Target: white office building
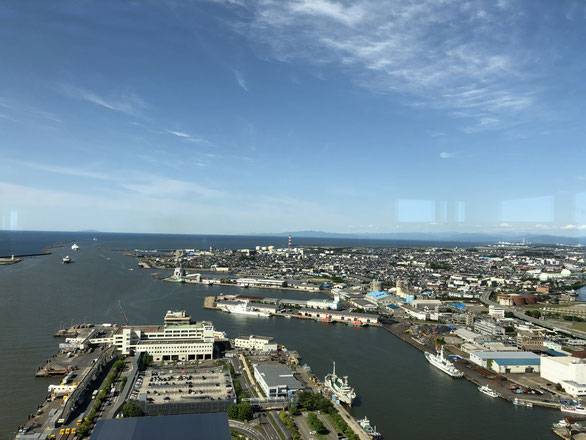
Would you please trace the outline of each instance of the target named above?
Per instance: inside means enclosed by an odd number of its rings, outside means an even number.
[[[560,356],[558,357],[542,357],[541,362],[541,377],[551,382],[561,385],[567,393],[573,396],[586,396],[586,360],[569,356]]]
[[[214,346],[214,328],[212,322],[199,322],[190,324],[175,324],[160,326],[124,326],[112,338],[97,338],[89,341],[94,344],[106,343],[115,345],[122,354],[130,355],[145,352],[153,357],[153,361],[182,361],[212,359]]]
[[[235,348],[241,348],[262,351],[262,352],[273,351],[277,351],[277,344],[273,342],[271,337],[267,337],[254,335],[248,336],[235,338],[234,342]]]

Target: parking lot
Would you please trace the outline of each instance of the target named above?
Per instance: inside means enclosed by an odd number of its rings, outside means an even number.
[[[202,400],[224,400],[233,398],[234,392],[230,372],[221,368],[199,369],[191,368],[171,370],[164,369],[156,370],[148,370],[139,374],[130,398],[136,400],[142,400],[156,404],[176,402],[184,402]]]

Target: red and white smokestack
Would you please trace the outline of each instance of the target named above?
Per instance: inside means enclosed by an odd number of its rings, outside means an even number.
[[[291,248],[292,246],[292,239],[291,235],[289,235],[288,242],[288,247]]]

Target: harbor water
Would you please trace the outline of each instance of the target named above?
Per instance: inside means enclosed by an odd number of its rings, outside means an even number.
[[[208,320],[231,338],[250,334],[273,336],[277,342],[300,352],[306,362],[321,379],[330,371],[335,359],[337,374],[346,375],[360,398],[351,413],[356,417],[368,416],[386,438],[554,439],[550,424],[563,417],[558,410],[516,407],[500,399],[492,399],[479,393],[475,385],[465,380],[454,380],[427,363],[422,353],[380,328],[354,328],[305,320],[230,315],[202,308],[204,297],[222,292],[275,297],[310,298],[317,294],[278,290],[262,290],[169,283],[151,278],[151,273],[162,271],[139,269],[135,260],[116,252],[105,252],[104,248],[205,248],[212,246],[220,248],[253,246],[257,244],[283,245],[286,238],[272,238],[273,242],[261,242],[255,237],[206,237],[199,244],[192,240],[180,244],[181,236],[174,236],[165,242],[165,236],[135,235],[109,237],[99,236],[95,242],[86,233],[78,251],[72,251],[70,245],[52,249],[52,255],[27,258],[17,264],[0,267],[0,341],[4,370],[0,378],[0,438],[5,438],[15,431],[45,397],[48,385],[59,380],[34,378],[35,370],[56,352],[60,340],[51,336],[60,328],[85,322],[102,323],[123,323],[118,306],[119,300],[131,324],[160,324],[167,309],[185,309],[196,320]],[[34,253],[53,241],[65,241],[69,236],[43,236],[42,241],[37,237],[19,247],[18,241],[4,241],[0,254]],[[75,262],[66,266],[61,261],[65,255],[71,255]]]

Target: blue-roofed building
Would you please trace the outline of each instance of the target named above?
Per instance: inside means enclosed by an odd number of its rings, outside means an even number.
[[[373,291],[366,294],[366,299],[378,305],[385,305],[390,303],[392,299],[392,297],[389,293],[382,291],[378,290],[380,291]]]
[[[377,300],[380,299],[390,296],[389,294],[383,291],[374,291],[366,294],[368,295],[366,296],[371,297],[377,299]]]
[[[470,353],[470,361],[480,366],[494,371],[501,374],[508,373],[540,373],[541,357],[531,352],[512,351],[490,352],[482,352],[476,351]]]

